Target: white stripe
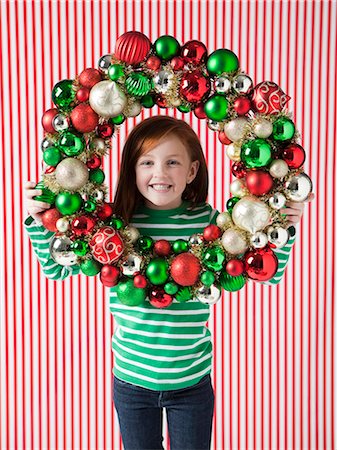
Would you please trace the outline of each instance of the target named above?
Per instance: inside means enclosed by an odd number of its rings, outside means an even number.
[[[137,323],[141,324],[145,326],[150,325],[157,326],[178,327],[176,328],[187,327],[197,327],[204,326],[206,322],[207,321],[197,322],[186,322],[176,323],[168,321],[158,321],[152,320],[140,319],[131,315],[128,315],[117,312],[113,312],[115,317],[119,317],[122,319],[128,320],[131,322]]]
[[[160,337],[166,338],[168,339],[172,338],[181,339],[186,339],[200,337],[204,337],[205,335],[206,330],[205,328],[204,333],[200,334],[183,334],[185,335],[179,334],[167,333],[149,332],[138,330],[134,330],[130,328],[120,325],[120,329],[130,334],[141,335],[155,338]]]

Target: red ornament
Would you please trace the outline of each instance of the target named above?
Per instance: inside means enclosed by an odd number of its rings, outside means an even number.
[[[195,284],[199,276],[201,268],[200,262],[198,258],[191,253],[185,252],[180,254],[174,258],[171,264],[171,276],[175,282],[183,286],[191,286]]]
[[[222,232],[220,228],[214,224],[210,224],[205,228],[203,232],[203,236],[206,241],[213,241],[217,239],[221,236]]]
[[[170,254],[171,250],[171,245],[169,241],[162,239],[157,241],[156,241],[154,245],[154,252],[159,256],[167,256]]]
[[[251,108],[251,103],[249,98],[245,96],[241,96],[237,98],[236,98],[234,102],[234,108],[237,113],[241,116],[247,114]]]
[[[199,104],[198,103],[193,111],[195,116],[199,119],[205,119],[207,117],[205,112],[204,109],[204,104],[202,103]]]
[[[185,63],[190,63],[194,65],[194,66],[198,65],[205,60],[205,59],[207,55],[207,49],[205,45],[201,42],[196,40],[191,40],[184,44],[184,45],[181,49],[181,55],[183,58]]]
[[[87,104],[80,104],[74,108],[71,113],[70,117],[73,125],[75,129],[82,133],[86,133],[90,132],[94,130],[98,124],[99,117],[95,111]]]
[[[114,286],[118,284],[118,279],[120,274],[120,270],[116,267],[107,264],[102,266],[100,274],[100,280],[104,286],[109,287],[110,287]]]
[[[54,172],[56,169],[56,167],[52,166],[48,166],[45,171],[45,173],[49,174],[50,173]]]
[[[272,249],[265,247],[261,249],[256,249],[248,252],[244,255],[245,265],[245,269],[247,273],[250,278],[259,281],[266,281],[270,279],[274,276],[277,271],[278,265],[278,260]]]
[[[49,133],[54,133],[56,132],[52,124],[54,117],[60,112],[55,108],[51,108],[44,112],[41,122],[42,122],[42,125],[45,131]]]
[[[111,205],[107,203],[103,203],[98,209],[97,207],[97,215],[101,220],[105,220],[110,217],[113,213],[113,209]]]
[[[80,73],[79,78],[79,82],[82,86],[90,89],[96,84],[102,80],[102,76],[99,70],[98,70],[94,68],[87,68]]]
[[[56,223],[58,219],[62,217],[62,215],[56,208],[52,208],[47,210],[41,215],[41,220],[44,227],[49,230],[55,232],[59,231],[58,230],[56,226]]]
[[[93,157],[88,160],[86,164],[88,168],[93,169],[99,168],[101,164],[101,158],[99,156],[95,155]]]
[[[282,91],[282,90],[276,83],[268,81],[264,81],[255,86],[252,92],[252,97],[251,102],[253,109],[258,112],[264,114],[275,114],[279,113],[290,99],[290,97]]]
[[[246,175],[246,168],[244,164],[240,161],[236,161],[238,162],[234,162],[231,168],[231,171],[233,175],[237,178],[244,178]]]
[[[182,70],[184,67],[184,61],[182,57],[178,56],[174,57],[173,57],[170,62],[171,66],[174,71]]]
[[[128,64],[135,65],[141,62],[145,59],[149,52],[151,47],[151,43],[147,36],[140,32],[136,31],[130,31],[123,34],[118,38],[116,42],[115,53],[115,57],[120,60]]]
[[[71,228],[75,236],[82,236],[87,235],[92,231],[96,223],[95,219],[84,215],[76,218],[72,221]]]
[[[142,274],[138,274],[134,277],[133,282],[135,287],[138,288],[146,288],[147,284],[146,276],[145,278]]]
[[[219,140],[222,144],[227,145],[231,144],[232,142],[227,136],[225,132],[221,131],[218,134],[218,136]]]
[[[225,269],[228,274],[232,276],[238,276],[242,274],[244,272],[245,268],[244,262],[241,260],[236,259],[232,259],[227,262]]]
[[[113,135],[114,131],[114,127],[113,124],[107,123],[102,124],[98,125],[97,130],[97,135],[102,138],[105,139],[105,138],[109,138]]]
[[[262,170],[249,170],[246,175],[246,185],[251,194],[259,196],[259,195],[263,195],[267,193],[272,189],[273,185],[273,178],[269,173]]]
[[[121,256],[123,252],[124,248],[124,244],[122,239],[118,232],[113,228],[108,226],[104,226],[95,233],[89,244],[91,248],[93,256],[98,261],[103,264],[107,264],[112,263],[118,260]]]
[[[156,288],[151,291],[149,298],[151,305],[157,308],[165,308],[169,306],[173,301],[173,300],[172,296],[166,293],[163,289],[159,288]]]
[[[303,164],[305,160],[305,152],[303,148],[303,147],[298,144],[291,144],[284,148],[282,153],[282,157],[286,162],[288,164],[289,168],[296,169],[303,165]]]
[[[90,92],[89,88],[83,87],[77,91],[76,96],[77,100],[82,103],[88,100],[89,98]]]
[[[167,102],[165,98],[160,94],[157,94],[155,97],[155,103],[161,108],[166,108],[167,106]]]
[[[196,70],[194,71],[185,73],[182,77],[180,84],[179,92],[181,96],[191,103],[197,103],[201,101],[208,96],[211,88],[211,84],[209,79],[204,76],[200,70]]]
[[[148,58],[145,64],[148,69],[156,71],[157,70],[158,70],[161,64],[161,61],[159,57],[153,55]]]

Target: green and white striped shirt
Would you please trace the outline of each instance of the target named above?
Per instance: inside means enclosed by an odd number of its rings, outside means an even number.
[[[152,307],[147,298],[142,306],[130,307],[123,304],[117,298],[116,287],[111,287],[110,292],[110,308],[115,320],[115,328],[112,340],[112,348],[115,358],[113,372],[116,377],[127,382],[152,390],[173,390],[191,386],[197,383],[202,377],[211,372],[212,362],[212,340],[210,331],[206,325],[210,314],[210,306],[193,299],[182,303],[174,299],[169,307],[161,309]],[[211,223],[216,223],[216,217],[220,213],[205,202],[192,209],[185,200],[180,207],[169,210],[156,210],[144,207],[138,208],[132,218],[131,225],[137,227],[141,234],[151,236],[154,240],[165,239],[173,241],[179,238],[188,240],[192,234],[202,232],[205,227]],[[49,243],[54,233],[50,232],[29,217],[25,222],[26,229],[29,234],[35,252],[47,277],[56,280],[63,279],[70,275],[79,273],[79,266],[64,267],[54,263],[49,254]],[[282,278],[295,237],[288,241],[286,246],[276,251],[279,261],[278,270],[273,279],[263,284],[278,284]]]

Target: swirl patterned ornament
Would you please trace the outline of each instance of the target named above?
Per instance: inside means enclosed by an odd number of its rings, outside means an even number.
[[[53,88],[52,97],[55,106],[43,114],[42,123],[45,133],[41,146],[45,167],[43,178],[37,185],[44,193],[34,198],[51,203],[51,210],[45,212],[44,225],[56,233],[50,248],[51,257],[60,265],[79,265],[82,273],[88,276],[98,276],[106,287],[116,286],[120,301],[137,306],[147,299],[153,307],[168,307],[174,298],[182,303],[194,299],[211,304],[219,300],[222,289],[233,291],[241,289],[248,279],[262,281],[272,278],[277,268],[277,258],[272,249],[284,246],[289,238],[286,219],[279,213],[286,201],[304,201],[312,190],[311,178],[302,171],[306,153],[299,143],[299,134],[286,107],[289,97],[275,82],[263,81],[255,86],[252,79],[240,69],[238,57],[230,49],[218,49],[209,54],[203,42],[192,40],[182,45],[172,36],[162,35],[153,43],[141,32],[129,31],[118,38],[114,53],[101,56],[97,68],[87,68],[74,78],[59,81]],[[112,137],[127,118],[139,115],[143,109],[155,106],[163,108],[176,108],[183,113],[193,112],[199,120],[205,120],[210,131],[216,133],[228,156],[233,161],[232,172],[236,179],[231,183],[230,190],[233,196],[227,201],[226,208],[217,218],[217,224],[206,227],[202,233],[193,235],[186,241],[178,240],[172,243],[162,240],[155,242],[115,215],[112,206],[107,201],[107,188],[104,184],[105,175],[101,167],[103,158],[110,150]],[[187,266],[190,274],[186,280]]]

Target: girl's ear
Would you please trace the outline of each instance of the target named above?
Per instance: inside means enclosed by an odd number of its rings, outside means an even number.
[[[200,164],[199,160],[196,160],[191,163],[191,165],[189,175],[187,180],[187,184],[189,184],[193,181],[197,174]]]

